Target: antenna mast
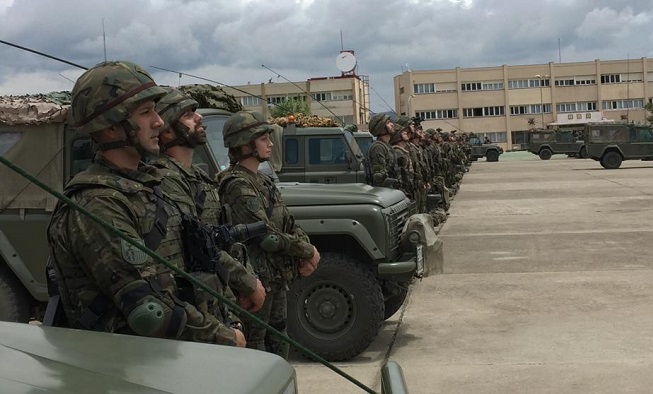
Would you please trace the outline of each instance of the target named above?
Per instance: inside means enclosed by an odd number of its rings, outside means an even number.
[[[102,22],[103,40],[104,58],[105,63],[107,61],[106,46],[106,38],[104,22],[104,18],[102,18]]]

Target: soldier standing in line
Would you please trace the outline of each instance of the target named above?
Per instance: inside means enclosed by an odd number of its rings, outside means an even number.
[[[397,124],[395,128],[395,132],[390,141],[390,143],[395,153],[401,180],[401,189],[411,201],[416,202],[415,194],[417,189],[415,185],[415,176],[413,163],[408,149],[406,145],[409,139],[410,131],[410,127]]]
[[[253,111],[239,111],[227,120],[223,129],[223,138],[231,159],[231,167],[220,174],[219,197],[233,223],[250,223],[262,220],[268,224],[268,233],[259,239],[250,240],[248,248],[254,269],[266,288],[267,292],[263,307],[256,315],[278,331],[285,333],[287,316],[286,301],[289,284],[300,276],[308,276],[316,269],[320,259],[320,255],[316,248],[309,242],[309,238],[295,222],[282,200],[281,196],[272,179],[258,170],[259,164],[271,158],[273,146],[269,134],[273,129],[260,113]],[[262,327],[244,319],[248,347],[271,352],[287,358],[289,349],[287,343],[270,334]]]
[[[426,193],[427,181],[424,177],[424,162],[419,149],[414,142],[418,137],[415,128],[415,122],[404,115],[396,121],[400,126],[408,129],[408,140],[403,146],[408,150],[412,164],[413,178],[412,184],[414,189],[412,194],[417,204],[418,213],[426,213]]]
[[[175,88],[166,88],[167,94],[157,103],[156,110],[165,122],[158,140],[163,154],[150,163],[165,173],[162,184],[163,189],[173,198],[184,213],[198,218],[201,222],[216,226],[220,224],[220,216],[221,208],[217,191],[217,183],[196,165],[192,164],[195,147],[206,144],[207,140],[201,116],[196,110],[199,103]],[[231,295],[230,289],[237,294],[240,306],[253,312],[261,308],[265,298],[265,290],[260,281],[255,277],[250,265],[246,266],[232,257],[225,251],[220,251],[219,260],[228,272],[228,287],[224,290]]]
[[[77,175],[66,185],[64,193],[75,202],[130,238],[154,251],[178,267],[183,267],[183,252],[179,237],[181,217],[178,211],[165,202],[167,197],[160,188],[162,174],[154,167],[143,165],[141,160],[147,155],[159,155],[159,130],[164,124],[155,110],[155,104],[165,93],[141,67],[126,61],[111,61],[98,64],[81,75],[73,87],[70,119],[81,135],[91,135],[97,155],[90,167]],[[175,275],[171,269],[155,261],[130,243],[118,237],[78,211],[60,202],[53,213],[47,232],[49,247],[61,299],[70,326],[82,329],[244,346],[244,337],[209,313],[201,311],[193,304],[180,300]]]
[[[372,175],[372,185],[376,186],[401,189],[395,154],[389,142],[394,133],[394,126],[388,115],[384,114],[377,114],[369,121],[369,131],[376,139],[369,148],[368,153],[368,162],[370,166]]]

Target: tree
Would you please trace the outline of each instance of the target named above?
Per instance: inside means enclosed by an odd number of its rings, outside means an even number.
[[[271,117],[275,118],[278,117],[286,117],[284,116],[299,114],[310,115],[310,108],[307,102],[300,97],[286,97],[283,101],[277,104],[271,108],[270,113]]]
[[[653,124],[653,103],[649,102],[644,107],[646,111],[646,120],[651,124]]]

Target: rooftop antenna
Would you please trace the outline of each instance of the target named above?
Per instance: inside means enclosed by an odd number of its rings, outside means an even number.
[[[561,63],[561,54],[560,43],[560,39],[558,36],[558,45],[559,59],[559,63]]]
[[[107,61],[106,46],[106,38],[104,22],[104,18],[102,18],[102,22],[103,38],[104,59],[105,63]]]
[[[340,30],[340,34],[341,46],[341,52],[344,51],[344,47],[343,38],[342,30]]]

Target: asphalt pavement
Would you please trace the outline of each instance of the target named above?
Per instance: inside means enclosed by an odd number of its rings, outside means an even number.
[[[439,235],[444,242],[445,273],[414,283],[404,307],[386,322],[379,336],[365,352],[349,362],[335,364],[343,371],[373,389],[380,391],[380,367],[388,358],[402,365],[410,393],[646,393],[653,392],[653,203],[653,162],[626,161],[619,170],[604,170],[596,161],[555,156],[546,162],[527,152],[507,152],[495,163],[479,161],[473,164],[452,204],[448,221],[441,227]],[[363,391],[328,368],[297,356],[291,361],[297,372],[300,393],[357,393]]]

